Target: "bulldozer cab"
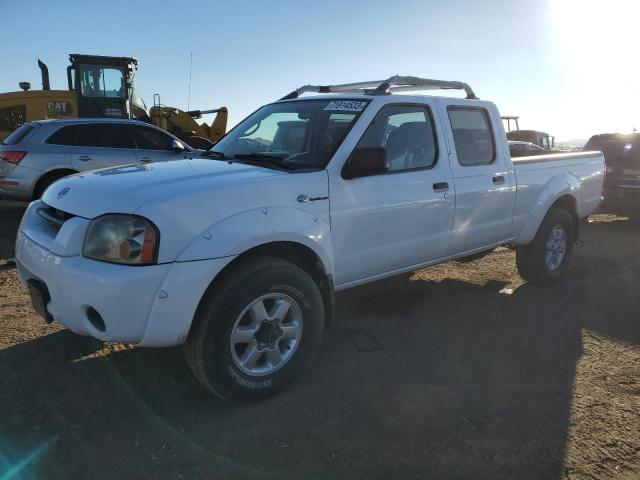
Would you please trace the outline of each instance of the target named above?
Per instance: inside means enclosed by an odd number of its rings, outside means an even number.
[[[209,110],[195,110],[186,112],[174,107],[167,107],[154,99],[154,107],[148,111],[136,89],[135,78],[138,62],[136,58],[73,54],[69,54],[70,64],[67,68],[68,90],[52,90],[50,86],[48,67],[38,59],[42,80],[42,90],[31,90],[30,82],[19,82],[20,91],[0,93],[0,141],[4,140],[10,133],[26,122],[34,120],[64,118],[129,118],[151,123],[170,132],[195,148],[208,149],[225,134],[228,113],[225,107]],[[207,114],[217,114],[211,125],[205,123],[199,124],[196,120]]]
[[[137,93],[134,80],[138,62],[135,58],[69,54],[70,65],[67,69],[67,77],[69,90],[75,92],[77,96],[77,116],[84,117],[137,118],[143,120],[148,118],[145,105]]]

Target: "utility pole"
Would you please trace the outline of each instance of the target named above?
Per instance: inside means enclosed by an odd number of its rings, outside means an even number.
[[[192,76],[193,56],[193,52],[190,52],[190,64],[189,77],[188,90],[188,94],[187,111],[191,110],[190,109],[190,104],[191,86]]]

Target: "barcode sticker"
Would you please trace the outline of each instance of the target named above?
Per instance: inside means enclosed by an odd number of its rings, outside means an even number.
[[[368,102],[364,101],[358,101],[345,100],[341,101],[332,101],[328,103],[324,110],[331,111],[361,112],[366,106]]]

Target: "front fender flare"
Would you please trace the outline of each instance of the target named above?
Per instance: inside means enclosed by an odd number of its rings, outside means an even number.
[[[327,221],[306,211],[288,207],[266,207],[244,211],[222,219],[204,230],[177,258],[178,262],[237,256],[255,247],[273,242],[292,242],[302,244],[316,253],[323,265],[326,274],[333,275],[333,266],[330,227]]]

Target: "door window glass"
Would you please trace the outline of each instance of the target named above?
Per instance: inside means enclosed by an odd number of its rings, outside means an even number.
[[[485,109],[460,107],[448,107],[448,113],[453,134],[456,152],[459,164],[463,166],[469,166],[487,164],[492,163],[495,157],[495,147],[489,120]]]
[[[78,125],[78,132],[76,145],[91,147],[116,148],[134,148],[134,145],[128,132],[124,125],[108,124],[94,124]]]
[[[437,155],[436,138],[430,113],[425,107],[396,105],[384,107],[369,126],[359,143],[357,148],[382,147],[386,149],[389,171],[398,171],[432,167],[436,161]]]
[[[129,127],[135,142],[138,149],[162,150],[171,151],[173,150],[173,144],[174,138],[156,129],[142,126],[134,126]]]
[[[77,127],[75,125],[72,125],[61,128],[50,136],[44,143],[50,144],[63,145],[73,145],[75,140],[76,131]]]

